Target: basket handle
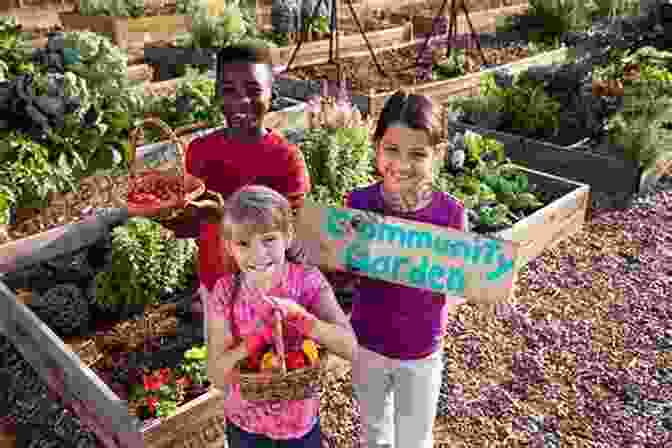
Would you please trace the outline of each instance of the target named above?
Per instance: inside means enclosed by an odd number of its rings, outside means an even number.
[[[274,310],[273,314],[274,316],[274,327],[273,331],[274,343],[276,351],[280,359],[281,365],[281,370],[283,375],[287,374],[286,359],[286,355],[284,343],[283,327],[283,323],[282,312],[279,310]]]
[[[177,153],[177,157],[180,162],[176,164],[180,176],[183,177],[184,173],[184,164],[185,150],[183,141],[179,139],[175,132],[163,121],[157,118],[151,117],[143,119],[138,126],[132,129],[129,133],[129,171],[131,176],[135,175],[137,170],[136,163],[136,159],[138,144],[143,134],[142,129],[150,125],[160,130],[163,135],[169,139],[176,145]]]

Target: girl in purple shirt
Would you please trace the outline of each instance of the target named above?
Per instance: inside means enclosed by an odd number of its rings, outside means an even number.
[[[353,304],[351,322],[360,346],[353,363],[353,381],[362,416],[363,436],[367,447],[433,448],[433,427],[441,384],[443,340],[448,313],[464,299],[366,278],[358,278]],[[345,202],[348,207],[466,231],[465,209],[462,203],[450,195],[431,190],[433,177],[444,159],[444,151],[438,145],[441,134],[438,110],[427,97],[407,94],[400,91],[389,99],[380,116],[374,136],[377,169],[383,178],[382,182],[351,192]]]

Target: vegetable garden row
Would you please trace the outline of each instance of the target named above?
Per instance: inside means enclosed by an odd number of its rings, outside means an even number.
[[[194,243],[175,240],[155,222],[137,218],[109,230],[119,219],[109,207],[124,207],[133,148],[129,134],[143,117],[157,117],[192,140],[194,125],[208,132],[224,124],[206,63],[185,70],[185,77],[147,84],[147,76],[131,79],[128,52],[108,38],[89,31],[69,31],[39,46],[24,37],[10,19],[0,22],[0,220],[0,273],[0,383],[12,385],[0,394],[0,407],[10,410],[6,420],[22,428],[34,426],[40,429],[21,443],[86,446],[129,447],[136,441],[152,448],[191,444],[222,446],[221,392],[209,387],[205,367],[206,352],[199,315],[191,307],[196,288],[193,263]],[[629,207],[636,196],[656,190],[658,181],[672,172],[672,58],[648,16],[601,22],[602,10],[584,11],[583,19],[563,20],[568,10],[535,1],[526,6],[495,4],[516,17],[498,24],[489,19],[502,11],[477,11],[483,54],[469,43],[445,56],[445,32],[424,46],[427,10],[401,11],[413,23],[401,25],[393,13],[387,29],[368,33],[386,76],[379,73],[360,35],[343,36],[341,56],[350,102],[345,108],[315,97],[344,93],[342,85],[331,91],[334,73],[327,64],[329,41],[307,42],[290,70],[275,82],[276,110],[308,102],[273,123],[301,148],[313,180],[312,201],[339,207],[345,192],[374,182],[371,121],[394,90],[409,86],[445,105],[445,124],[450,152],[436,187],[460,198],[470,210],[471,233],[501,239],[515,246],[515,271],[524,280],[532,260],[543,260],[562,242],[581,232],[592,211]],[[250,39],[274,39],[282,45],[279,35],[250,33],[250,17],[229,10],[195,33],[201,11],[191,20],[191,40],[183,47],[198,50]],[[137,155],[141,162],[156,165],[175,159],[175,146],[147,129]],[[352,446],[354,428],[343,437],[336,422],[324,428],[341,447]],[[325,387],[323,412],[332,413],[336,390]],[[292,46],[275,49],[280,66],[288,61]],[[202,41],[209,25],[222,30],[209,42]],[[112,33],[119,45],[132,28]],[[525,26],[536,21],[554,27]]]

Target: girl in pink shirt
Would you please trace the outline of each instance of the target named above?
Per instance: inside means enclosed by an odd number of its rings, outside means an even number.
[[[222,237],[225,249],[235,262],[236,270],[221,276],[207,296],[208,310],[208,371],[211,382],[217,387],[227,392],[224,412],[227,419],[227,437],[230,448],[273,446],[291,448],[308,447],[321,448],[322,444],[318,415],[320,397],[316,394],[305,400],[269,402],[248,402],[241,397],[234,371],[237,362],[256,354],[267,344],[272,344],[272,320],[274,310],[280,309],[285,317],[285,351],[300,350],[303,337],[313,339],[329,351],[351,361],[356,347],[354,333],[347,318],[335,299],[332,289],[319,270],[300,263],[289,250],[294,237],[291,222],[291,209],[287,200],[280,194],[266,187],[250,186],[238,190],[228,201],[224,210],[212,210],[221,223]]]

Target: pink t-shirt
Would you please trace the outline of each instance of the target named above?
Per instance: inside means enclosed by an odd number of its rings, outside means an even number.
[[[300,438],[309,432],[316,423],[319,410],[319,395],[304,400],[264,402],[249,402],[241,398],[239,384],[233,384],[225,403],[225,415],[233,423],[247,432],[263,434],[272,439],[282,440]],[[242,294],[237,294],[232,307],[232,296],[235,289],[235,274],[228,274],[218,280],[208,297],[208,311],[213,313],[210,318],[232,319],[238,336],[242,338],[256,330],[254,323],[258,321],[259,316],[268,317],[272,311],[270,305],[263,301],[250,299]],[[316,268],[287,262],[287,274],[283,283],[269,291],[268,295],[292,299],[306,308],[307,311],[320,317],[334,312],[328,310],[323,310],[321,297],[325,288],[330,288],[323,274]],[[301,346],[302,336],[291,327],[286,327],[286,350],[296,350]]]

